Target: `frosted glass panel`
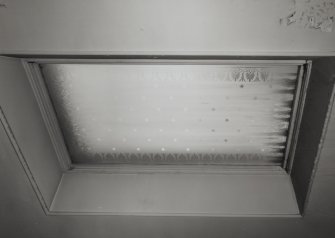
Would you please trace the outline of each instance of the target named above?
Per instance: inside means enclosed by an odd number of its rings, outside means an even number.
[[[122,163],[145,164],[262,164],[267,165],[280,164],[284,157],[297,80],[298,66],[266,66],[246,65],[240,66],[230,65],[172,64],[45,64],[41,67],[71,158],[74,163]]]

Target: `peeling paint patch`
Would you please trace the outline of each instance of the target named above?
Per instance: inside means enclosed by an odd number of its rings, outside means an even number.
[[[296,26],[302,28],[309,29],[318,30],[322,32],[332,32],[334,26],[335,16],[335,0],[292,0],[292,3],[288,11],[289,13],[279,20],[280,24],[286,26]]]

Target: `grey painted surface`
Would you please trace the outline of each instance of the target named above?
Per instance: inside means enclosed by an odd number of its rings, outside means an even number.
[[[59,186],[50,210],[54,212],[76,214],[81,213],[100,214],[109,213],[113,215],[167,215],[206,216],[297,216],[299,211],[290,177],[282,171],[262,172],[237,172],[228,171],[214,174],[195,173],[191,174],[184,173],[118,174],[74,173],[65,173]]]
[[[158,52],[169,54],[216,54],[251,55],[260,54],[290,55],[335,54],[335,32],[324,32],[314,29],[307,29],[302,26],[280,24],[280,19],[285,18],[292,13],[290,8],[292,0],[177,0],[112,0],[100,0],[96,1],[86,0],[10,0],[4,0],[7,8],[0,8],[0,25],[2,32],[3,43],[0,47],[4,53],[34,53],[61,54],[65,52],[69,54],[106,53],[148,53],[154,54]],[[304,4],[299,5],[297,10],[305,12]]]
[[[18,154],[21,154],[23,163],[28,160],[30,172],[35,175],[32,178],[38,185],[40,193],[44,194],[43,199],[46,205],[50,205],[62,175],[62,172],[55,153],[54,148],[51,143],[49,134],[44,124],[39,108],[28,80],[27,75],[20,60],[12,58],[0,57],[0,106],[6,118],[1,121],[7,121],[14,137],[12,140],[14,144],[17,143],[20,147]]]
[[[320,147],[323,144],[319,142],[324,140],[326,129],[324,125],[327,120],[328,122],[330,107],[329,102],[333,100],[334,92],[334,80],[333,76],[335,71],[334,67],[335,63],[334,58],[322,58],[314,60],[313,59],[306,99],[304,103],[303,115],[302,118],[299,131],[299,137],[297,141],[291,173],[292,182],[295,189],[298,204],[301,211],[304,209],[310,189],[310,183],[313,179],[315,166],[320,154]]]
[[[23,170],[18,160],[13,158],[13,153],[1,136],[0,151],[0,189],[1,193],[0,200],[0,237],[132,237],[296,237],[335,237],[335,231],[333,227],[335,223],[335,190],[335,152],[333,146],[335,142],[335,110],[333,110],[331,119],[321,156],[320,163],[312,190],[309,205],[304,218],[219,218],[197,217],[152,217],[116,216],[46,216],[43,211]]]

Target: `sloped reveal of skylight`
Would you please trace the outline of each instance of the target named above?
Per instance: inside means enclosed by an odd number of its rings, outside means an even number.
[[[269,66],[243,65],[245,66],[198,64],[133,64],[45,64],[41,66],[45,81],[55,108],[63,135],[73,163],[150,164],[223,164],[276,165],[283,162],[297,79],[298,66]]]

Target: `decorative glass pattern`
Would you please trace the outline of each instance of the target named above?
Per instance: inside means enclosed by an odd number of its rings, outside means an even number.
[[[232,164],[269,165],[280,164],[284,157],[297,80],[298,66],[261,66],[249,64],[243,66],[212,64],[141,64],[130,63],[126,64],[42,64],[41,68],[73,163],[189,164]]]

